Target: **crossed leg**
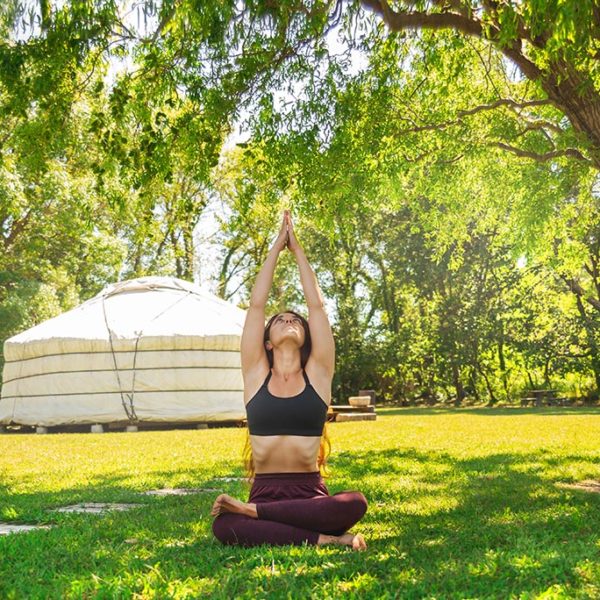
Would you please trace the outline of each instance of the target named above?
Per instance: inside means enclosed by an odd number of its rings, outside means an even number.
[[[235,501],[239,506],[229,505],[234,512],[221,512],[213,522],[213,532],[220,541],[226,544],[238,544],[248,546],[266,543],[274,545],[294,544],[299,545],[305,542],[316,545],[322,533],[331,536],[341,536],[365,515],[367,508],[367,500],[361,492],[353,491],[345,491],[329,496],[320,496],[312,498],[262,502],[254,504],[257,517],[249,516],[252,512],[247,510],[248,504]],[[223,506],[220,495],[215,502],[215,507]]]

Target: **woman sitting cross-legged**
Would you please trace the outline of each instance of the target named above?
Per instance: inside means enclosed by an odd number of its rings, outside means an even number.
[[[333,336],[316,278],[295,236],[289,211],[285,211],[279,235],[254,283],[241,341],[241,359],[248,427],[247,465],[252,483],[248,503],[224,494],[219,494],[212,508],[214,534],[222,543],[249,546],[264,544],[278,545],[327,544],[347,545],[356,550],[367,549],[363,535],[349,531],[367,512],[367,500],[360,491],[345,491],[330,495],[319,468],[325,465],[324,446],[329,443],[325,428],[335,361],[335,348]],[[274,315],[265,326],[265,308],[278,256],[286,247],[293,253],[299,266],[301,281],[309,313],[308,321],[292,310]]]

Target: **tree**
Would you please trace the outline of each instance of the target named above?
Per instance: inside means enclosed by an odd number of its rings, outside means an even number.
[[[400,32],[410,29],[449,29],[484,40],[518,66],[522,75],[539,87],[540,103],[546,99],[565,114],[574,128],[587,142],[590,162],[600,169],[600,70],[598,66],[600,22],[600,9],[594,2],[573,0],[559,3],[546,1],[502,2],[495,0],[436,0],[399,1],[392,8],[387,0],[362,0],[362,5],[376,13],[391,31]],[[576,147],[548,153],[544,158],[552,158],[559,154],[568,154],[583,159],[582,153]],[[522,104],[508,99],[498,99],[498,105],[507,104],[522,108],[532,104]],[[537,127],[552,131],[553,124],[538,122]],[[515,153],[540,158],[545,156],[523,152],[515,148]]]

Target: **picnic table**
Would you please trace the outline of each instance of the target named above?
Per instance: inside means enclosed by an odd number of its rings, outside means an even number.
[[[563,406],[572,404],[572,400],[567,398],[558,396],[560,390],[550,389],[531,389],[525,391],[521,401],[521,406],[525,406],[530,404],[533,406]]]

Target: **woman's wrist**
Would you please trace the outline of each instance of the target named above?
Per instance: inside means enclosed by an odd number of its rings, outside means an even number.
[[[302,247],[298,245],[298,246],[295,247],[290,249],[291,251],[294,255],[297,258],[301,257],[304,253]]]
[[[285,249],[286,245],[282,242],[276,241],[272,247],[270,252],[274,253],[278,255]]]

